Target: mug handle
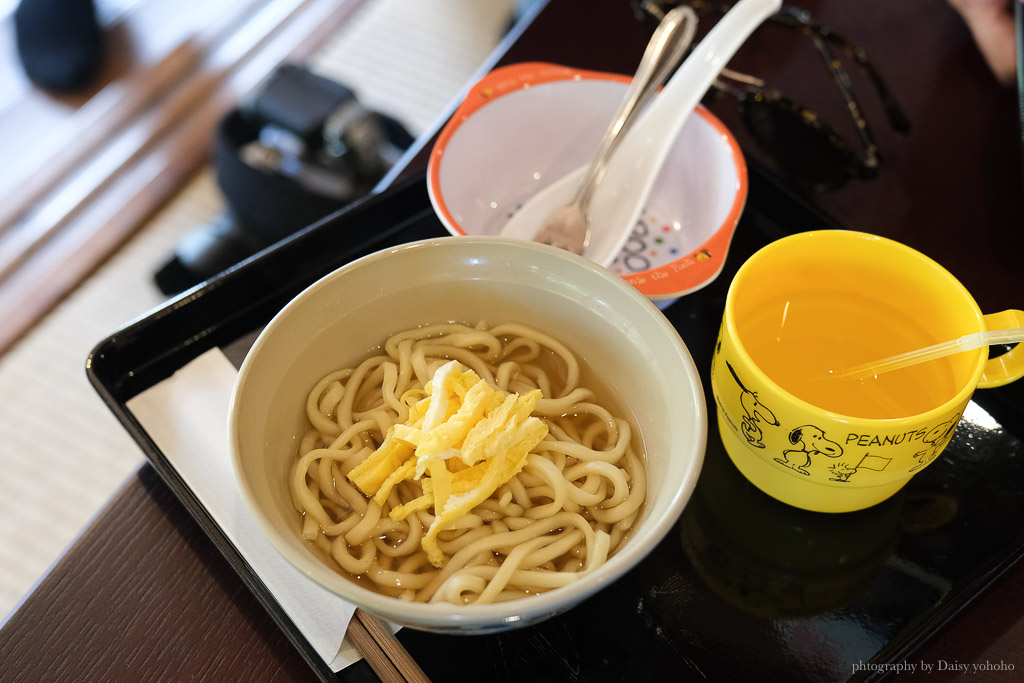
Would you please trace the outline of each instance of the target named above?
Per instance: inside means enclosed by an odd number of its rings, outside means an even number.
[[[1018,344],[1006,353],[990,359],[986,363],[978,387],[983,388],[991,388],[1005,385],[1024,377],[1024,352],[1021,348],[1022,344]],[[987,330],[997,330],[1024,327],[1024,310],[1010,309],[1001,312],[983,315],[983,324]]]

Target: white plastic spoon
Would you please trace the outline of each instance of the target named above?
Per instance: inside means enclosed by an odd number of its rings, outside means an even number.
[[[781,7],[781,0],[740,0],[712,29],[643,112],[609,161],[601,181],[594,189],[590,202],[591,238],[582,255],[603,266],[609,266],[628,238],[640,214],[668,153],[684,124],[730,58],[756,28]],[[532,240],[553,212],[570,203],[588,165],[583,165],[554,182],[524,203],[500,231],[502,236]]]

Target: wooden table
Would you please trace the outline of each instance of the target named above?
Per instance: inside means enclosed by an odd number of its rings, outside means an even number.
[[[145,466],[133,477],[0,630],[0,670],[6,680],[238,680],[305,681],[314,678],[302,658],[152,469]],[[1015,94],[994,84],[960,19],[939,0],[807,0],[797,3],[865,49],[882,70],[915,127],[909,137],[900,140],[888,130],[873,94],[853,67],[854,82],[886,157],[878,180],[852,183],[841,191],[816,197],[818,204],[848,226],[890,236],[921,249],[950,268],[974,294],[986,312],[1020,306],[1024,283],[1019,260],[1024,240],[1024,210]],[[928,681],[1015,680],[1024,672],[1024,565],[1016,564],[909,659],[933,664]],[[634,19],[627,0],[553,0],[511,46],[501,61],[543,60],[620,72],[631,72],[648,34]],[[831,121],[843,122],[844,112],[812,50],[755,37],[735,63],[763,77]],[[1016,671],[993,674],[959,674],[940,663],[1005,663]],[[724,102],[713,106],[755,158],[756,152]],[[423,168],[429,139],[404,170],[405,175]],[[921,673],[895,677],[921,679]]]

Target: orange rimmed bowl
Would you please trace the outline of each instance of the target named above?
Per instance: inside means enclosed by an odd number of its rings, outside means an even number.
[[[475,84],[439,136],[428,162],[428,189],[433,206],[444,225],[454,235],[495,235],[523,202],[571,170],[589,162],[629,85],[629,76],[584,70],[546,63],[522,63],[496,69]],[[748,192],[747,167],[736,140],[719,119],[700,106],[676,139],[634,232],[609,268],[661,305],[708,285],[721,271]]]

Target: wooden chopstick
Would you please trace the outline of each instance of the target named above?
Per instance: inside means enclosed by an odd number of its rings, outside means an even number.
[[[346,637],[367,662],[383,683],[406,683],[405,679],[377,642],[358,618],[354,617],[349,622]]]
[[[349,624],[347,636],[383,683],[429,683],[430,680],[395,636],[385,622],[357,607],[354,617]]]

